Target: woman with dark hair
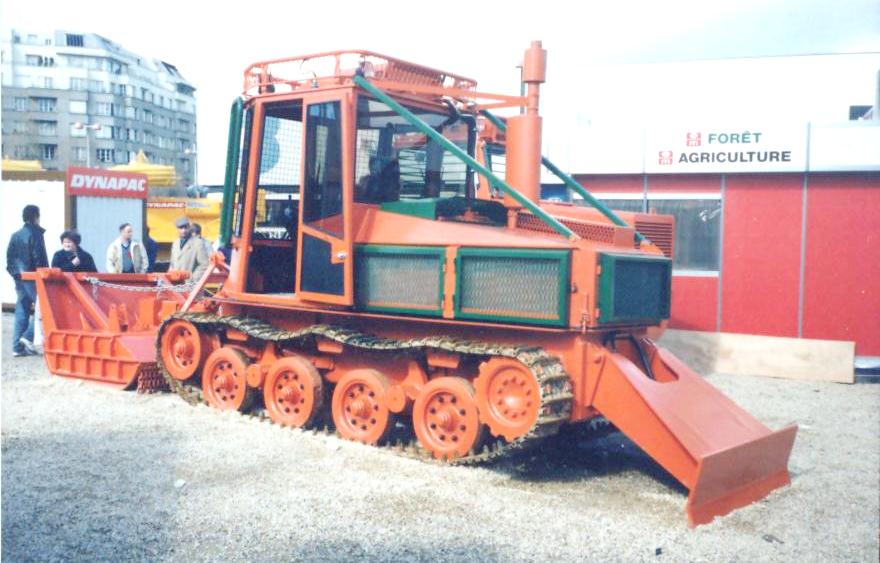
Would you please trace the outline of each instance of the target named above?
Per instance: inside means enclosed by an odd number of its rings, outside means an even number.
[[[81,248],[80,249],[81,238],[80,234],[74,230],[67,230],[62,233],[60,237],[62,248],[53,255],[51,267],[58,268],[66,272],[98,272],[92,256]]]

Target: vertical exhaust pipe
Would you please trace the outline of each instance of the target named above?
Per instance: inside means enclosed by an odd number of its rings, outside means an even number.
[[[541,138],[542,120],[538,113],[540,84],[546,80],[546,51],[542,47],[540,41],[533,41],[529,49],[525,52],[522,70],[522,79],[526,87],[526,110],[524,114],[508,118],[506,137],[506,165],[505,178],[506,182],[536,204],[540,199]],[[505,204],[509,207],[520,207],[512,198],[506,197]]]

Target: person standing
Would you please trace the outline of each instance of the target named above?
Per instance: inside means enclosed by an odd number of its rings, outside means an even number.
[[[200,224],[196,223],[191,223],[190,229],[192,236],[196,238],[201,241],[205,248],[206,253],[209,257],[214,251],[213,246],[210,241],[202,237],[202,230]]]
[[[32,272],[39,268],[48,266],[48,261],[44,238],[45,229],[40,226],[40,211],[37,205],[26,205],[22,210],[23,227],[12,235],[7,248],[7,272],[15,279],[16,301],[12,343],[14,357],[38,354],[34,342],[34,321],[31,316],[37,298],[35,282],[21,279],[24,272]]]
[[[147,272],[154,272],[158,250],[158,244],[150,235],[150,230],[149,226],[145,226],[145,232],[144,245],[147,256],[148,264]]]
[[[191,273],[191,279],[200,279],[209,266],[209,255],[201,238],[195,237],[192,233],[188,218],[182,217],[175,222],[179,238],[172,243],[169,271],[183,271]]]
[[[130,223],[123,223],[119,228],[120,236],[110,244],[107,250],[106,265],[106,271],[110,273],[145,273],[148,268],[148,261],[146,251],[141,243],[133,239],[133,229]]]
[[[60,237],[62,248],[53,255],[51,267],[58,268],[66,272],[98,272],[95,263],[91,255],[80,247],[81,239],[81,235],[75,230],[67,230],[62,233]]]

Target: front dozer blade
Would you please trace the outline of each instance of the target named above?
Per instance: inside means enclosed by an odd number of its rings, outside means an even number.
[[[790,483],[787,466],[797,429],[794,425],[773,432],[728,398],[666,350],[655,348],[650,355],[651,372],[657,379],[651,379],[624,355],[607,350],[593,381],[593,406],[620,430],[690,490],[686,509],[691,526],[699,525],[764,498],[773,490]]]
[[[700,460],[697,470],[697,482],[691,490],[686,507],[689,523],[693,526],[710,522],[715,516],[726,514],[737,508],[745,506],[763,498],[775,489],[788,485],[790,481],[787,466],[798,426],[792,425],[753,441],[708,455]]]

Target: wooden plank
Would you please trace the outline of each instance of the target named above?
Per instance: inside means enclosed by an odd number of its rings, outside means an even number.
[[[849,383],[854,383],[854,342],[750,335],[744,334],[667,330],[657,344],[667,348],[700,373],[724,373],[738,375],[755,375],[787,379]]]

